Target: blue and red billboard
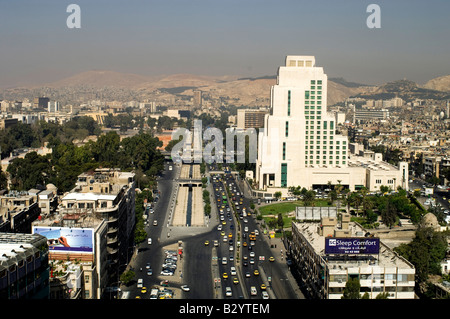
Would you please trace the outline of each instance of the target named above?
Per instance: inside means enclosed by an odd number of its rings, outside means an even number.
[[[33,233],[37,233],[47,237],[47,241],[49,246],[49,251],[71,253],[69,252],[86,253],[93,253],[94,249],[94,230],[89,228],[84,228],[52,227],[47,227],[35,226],[33,229]]]
[[[347,238],[325,237],[325,254],[378,254],[379,252],[380,242],[379,238],[368,238],[364,237],[354,238],[356,237]]]

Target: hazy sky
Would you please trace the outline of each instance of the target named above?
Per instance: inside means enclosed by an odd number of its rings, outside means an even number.
[[[54,81],[84,71],[99,69],[148,75],[187,73],[210,75],[228,75],[251,76],[274,75],[283,63],[286,55],[315,55],[317,66],[322,66],[329,77],[343,77],[349,81],[376,84],[406,78],[421,84],[434,77],[450,74],[450,24],[448,19],[450,0],[391,0],[387,1],[375,0],[306,1],[296,0],[162,0],[158,1],[76,0],[0,0],[0,87],[9,87],[24,83],[42,83]],[[367,5],[377,3],[381,9],[381,29],[369,29],[366,24]],[[66,8],[73,2],[81,7],[81,29],[69,29],[66,24],[67,16]]]

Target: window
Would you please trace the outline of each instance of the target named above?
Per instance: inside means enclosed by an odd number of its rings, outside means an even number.
[[[333,130],[334,128],[334,121],[330,121],[330,130]]]
[[[283,142],[283,160],[287,159],[285,158],[286,156],[286,142]]]
[[[287,185],[287,163],[282,163],[281,166],[281,187],[286,187]]]
[[[291,100],[291,92],[289,89],[288,94],[288,116],[290,116],[290,112]]]
[[[309,99],[310,94],[309,91],[305,91],[305,99]]]
[[[289,122],[287,121],[286,120],[285,127],[285,136],[288,137],[289,126]]]
[[[322,80],[318,80],[317,83],[319,85],[323,84],[322,83]]]

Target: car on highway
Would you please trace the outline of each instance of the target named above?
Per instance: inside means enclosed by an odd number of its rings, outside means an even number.
[[[157,226],[158,222],[157,224],[157,220],[154,220],[153,222],[153,226]]]
[[[265,299],[269,299],[269,295],[268,295],[267,291],[262,291],[262,298]]]
[[[236,277],[233,278],[233,283],[236,284],[240,283],[239,282],[238,278]]]
[[[275,260],[275,259],[272,255],[269,259],[270,262],[274,262]]]
[[[228,278],[228,274],[227,273],[223,273],[223,279],[227,279]]]
[[[233,265],[230,269],[230,274],[234,276],[235,274],[236,276],[236,269]]]
[[[145,294],[147,291],[146,287],[142,287],[141,292],[143,294]]]
[[[267,288],[265,284],[261,284],[260,288],[262,289],[260,290],[266,290],[266,288]]]
[[[251,276],[250,272],[246,272],[245,275],[245,277],[250,278],[248,277],[252,277]]]
[[[254,275],[257,276],[259,275],[259,272],[256,268],[254,271]]]
[[[204,244],[205,246],[209,246],[209,242],[207,239]]]
[[[250,291],[250,292],[252,296],[256,296],[257,295],[257,291],[255,286],[251,286]]]
[[[182,284],[181,289],[186,292],[190,291],[190,289],[187,285],[183,285]]]
[[[232,296],[232,292],[231,287],[226,287],[226,295],[227,297],[231,297]]]
[[[151,245],[152,243],[152,238],[148,238],[148,244]]]

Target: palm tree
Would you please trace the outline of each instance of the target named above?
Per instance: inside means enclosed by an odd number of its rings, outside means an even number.
[[[362,196],[361,203],[363,207],[363,215],[366,216],[367,212],[367,210],[372,208],[373,207],[373,203],[367,195],[368,193],[368,191],[366,187],[363,187],[360,191],[360,192]]]
[[[303,201],[305,206],[314,206],[315,194],[315,192],[311,190],[310,190],[306,192],[303,197]]]

